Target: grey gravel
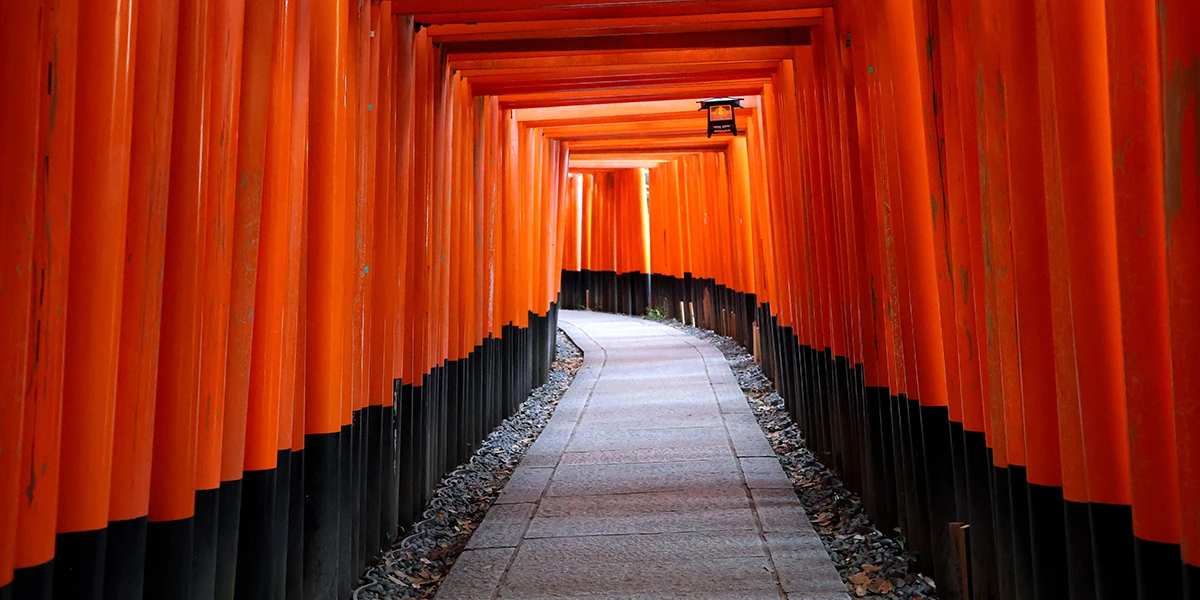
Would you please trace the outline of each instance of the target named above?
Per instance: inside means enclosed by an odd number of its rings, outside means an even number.
[[[763,373],[751,353],[734,340],[707,330],[685,325],[673,319],[660,322],[712,343],[724,354],[771,445],[844,582],[852,598],[908,600],[937,600],[935,581],[921,573],[911,570],[916,558],[904,549],[902,541],[889,536],[874,525],[859,496],[848,490],[834,474],[810,452],[798,426],[786,411],[783,400]]]
[[[491,433],[468,463],[461,465],[444,479],[411,534],[401,540],[364,574],[352,596],[353,600],[431,599],[463,550],[467,542],[503,489],[526,451],[548,422],[555,408],[582,364],[582,353],[560,329],[557,334],[556,358],[552,365],[548,382],[534,391],[514,416],[506,420]]]

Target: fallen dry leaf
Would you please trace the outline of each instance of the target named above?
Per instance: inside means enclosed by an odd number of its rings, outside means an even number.
[[[855,573],[848,578],[849,582],[857,586],[864,586],[868,584],[871,580],[867,574],[863,573]]]
[[[894,587],[890,580],[884,579],[875,579],[868,584],[867,589],[872,592],[879,594],[886,594],[892,591]]]
[[[418,587],[439,581],[443,578],[443,574],[437,573],[431,574],[423,570],[419,574],[411,575],[406,575],[406,577],[413,586],[414,587]]]
[[[881,571],[882,567],[867,563],[862,564],[862,571],[866,573],[875,573]]]

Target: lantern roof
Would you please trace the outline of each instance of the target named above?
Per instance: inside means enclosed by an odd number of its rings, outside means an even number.
[[[710,98],[696,102],[702,106],[699,110],[704,110],[710,106],[719,105],[731,105],[736,108],[743,108],[741,104],[743,98],[725,97],[718,98]]]

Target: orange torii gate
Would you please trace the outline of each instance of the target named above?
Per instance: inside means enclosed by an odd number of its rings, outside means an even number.
[[[1200,598],[1200,373],[1191,363],[1200,353],[1200,183],[1198,161],[1200,7],[1188,0],[1143,3],[1114,0],[464,0],[436,3],[415,0],[12,0],[0,8],[0,453],[0,598],[344,598],[364,565],[416,519],[436,484],[547,375],[558,304],[667,315],[730,335],[754,350],[817,454],[857,490],[880,526],[898,527],[946,598]],[[737,137],[706,138],[696,99],[741,96]]]

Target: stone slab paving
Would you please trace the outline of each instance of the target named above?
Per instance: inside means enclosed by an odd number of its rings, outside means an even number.
[[[846,600],[846,589],[811,525],[720,351],[709,343],[648,321],[600,313],[561,311],[559,324],[584,352],[584,363],[546,428],[531,447],[437,594],[439,600],[586,598],[592,600],[689,598],[719,600],[751,599]]]

